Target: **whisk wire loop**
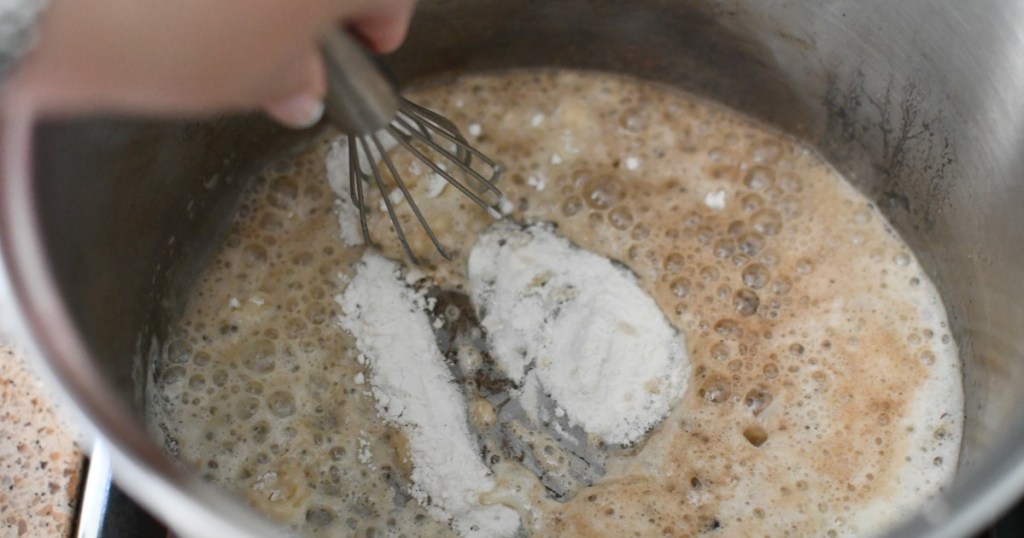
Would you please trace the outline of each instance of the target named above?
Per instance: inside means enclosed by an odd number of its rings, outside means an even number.
[[[414,263],[419,263],[407,241],[394,207],[383,181],[376,159],[368,158],[368,163],[375,183],[380,193],[390,219],[402,246],[405,252]],[[370,135],[359,137],[359,143],[367,156],[372,155],[367,139],[377,142],[376,135]],[[391,162],[385,158],[384,160]]]
[[[444,258],[450,260],[450,256],[438,240],[408,189],[405,183],[401,178],[396,169],[392,160],[388,158],[382,159],[405,199],[409,204],[411,209],[421,226],[425,231],[434,246]],[[385,151],[383,146],[376,134],[371,136],[379,154],[384,155]],[[400,234],[400,238],[409,255],[415,259],[403,238],[404,234]],[[400,225],[393,219],[396,229],[400,229]]]
[[[363,187],[363,183],[368,180],[362,172],[359,162],[359,156],[358,141],[357,137],[348,137],[349,164],[350,198],[359,210],[360,223],[362,235],[366,244],[374,246],[369,233]]]
[[[475,178],[484,186],[499,196],[502,194],[495,184],[501,173],[501,166],[470,144],[452,122],[443,116],[408,100],[402,99],[399,110],[398,116],[417,119],[417,115],[422,118],[435,124],[439,128],[434,132],[454,144],[457,154],[448,158]],[[484,163],[491,173],[491,177],[485,179],[471,163],[474,157]]]
[[[451,173],[445,170],[412,144],[409,140],[400,136],[395,139],[408,151],[423,162],[435,173],[443,178],[449,184],[456,188],[463,194],[472,200],[486,210],[492,209],[492,205],[488,203],[462,183],[455,178]],[[425,142],[433,151],[436,145],[431,142]],[[401,122],[401,119],[397,119],[396,122]],[[389,131],[395,130],[392,126]],[[443,152],[439,149],[434,151]]]
[[[434,173],[493,216],[499,217],[502,194],[495,184],[501,175],[501,167],[470,144],[451,121],[439,114],[402,98],[397,115],[385,129],[376,133],[349,137],[348,142],[350,172],[349,176],[351,200],[358,207],[361,230],[367,244],[373,245],[370,235],[368,221],[369,204],[362,183],[372,183],[376,186],[403,250],[414,263],[418,263],[401,224],[395,205],[387,192],[381,162],[433,245],[445,259],[451,259],[451,255],[443,246],[415,201],[381,138],[393,138],[396,148],[401,148],[426,166]],[[488,192],[495,196],[495,203],[489,203],[482,198],[481,192]],[[454,174],[459,169],[467,178],[463,182]]]

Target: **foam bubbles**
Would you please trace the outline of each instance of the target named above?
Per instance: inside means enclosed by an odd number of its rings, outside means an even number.
[[[583,200],[592,208],[601,210],[610,208],[620,202],[625,194],[625,189],[619,180],[613,177],[605,175],[598,175],[586,180],[583,190]]]
[[[630,228],[634,221],[632,213],[626,207],[616,207],[609,212],[608,220],[613,227],[619,230],[625,230]]]
[[[273,415],[279,418],[289,417],[295,413],[296,407],[295,399],[291,392],[283,390],[278,390],[269,395],[267,399],[267,406]]]
[[[744,398],[744,404],[751,414],[755,416],[760,415],[768,406],[772,401],[773,397],[766,386],[760,385],[749,390]]]
[[[782,223],[782,217],[779,212],[772,209],[761,209],[753,214],[750,218],[751,225],[754,230],[759,233],[766,236],[773,236],[781,233]]]
[[[193,348],[188,342],[180,339],[172,339],[165,345],[164,358],[168,363],[179,364],[186,364],[192,357]]]
[[[571,196],[564,201],[561,206],[562,214],[567,217],[575,216],[583,207],[583,200],[577,196]]]
[[[670,286],[672,294],[676,297],[681,298],[687,297],[689,295],[692,284],[688,278],[683,277],[675,279],[671,282]]]
[[[676,274],[683,270],[685,263],[685,257],[679,253],[671,253],[664,258],[662,265],[666,274]]]
[[[531,535],[586,535],[595,528],[617,535],[757,535],[860,536],[879,528],[935,490],[956,468],[960,429],[957,354],[934,287],[878,211],[811,152],[724,110],[660,88],[604,75],[556,72],[527,72],[466,78],[414,93],[414,99],[448,114],[459,126],[480,125],[479,149],[501,158],[507,170],[501,188],[514,205],[509,216],[525,222],[549,221],[578,246],[626,264],[685,337],[695,367],[690,392],[639,452],[610,453],[605,477],[564,504],[547,499],[535,476],[505,454],[489,453],[487,460],[508,490],[494,492],[500,503],[516,505]],[[324,181],[324,154],[335,141],[329,136],[302,156],[270,168],[243,203],[221,251],[207,269],[181,325],[173,328],[153,377],[169,447],[215,482],[234,490],[269,515],[316,536],[381,534],[432,535],[451,533],[407,497],[411,469],[401,437],[379,423],[358,353],[332,328],[338,312],[331,306],[364,247],[339,241],[335,203]],[[491,220],[448,189],[430,198],[426,168],[401,161],[417,201],[445,244],[455,247],[455,263],[428,257],[426,275],[443,286],[459,287],[463,250]],[[385,216],[373,211],[369,224],[384,253],[402,259]],[[477,428],[492,428],[500,422],[500,409],[474,402],[469,416]],[[566,469],[558,450],[534,450],[555,475]],[[429,243],[413,228],[409,239],[419,252],[430,252]],[[726,203],[708,207],[703,195],[722,192]]]
[[[751,316],[756,313],[760,304],[760,298],[754,291],[747,289],[742,289],[735,292],[733,296],[733,306],[735,311],[741,316]]]
[[[240,352],[241,360],[244,366],[251,371],[258,374],[265,374],[273,371],[276,365],[275,358],[277,351],[273,342],[267,339],[257,339],[245,344]]]
[[[753,290],[757,290],[766,286],[770,279],[770,274],[767,268],[760,264],[754,263],[746,266],[742,272],[742,278],[744,285]]]
[[[748,426],[743,430],[743,436],[749,443],[755,447],[761,447],[768,439],[768,434],[762,426],[755,424]]]
[[[748,188],[755,191],[769,187],[774,182],[774,175],[770,168],[760,166],[755,166],[748,170],[744,178],[744,185]]]
[[[726,377],[718,375],[712,375],[701,384],[697,394],[708,402],[715,404],[723,403],[729,400],[732,391],[730,383]]]

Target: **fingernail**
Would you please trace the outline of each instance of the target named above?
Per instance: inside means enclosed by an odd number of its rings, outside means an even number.
[[[279,121],[287,126],[298,129],[307,128],[316,124],[324,114],[324,106],[323,101],[308,94],[300,94],[270,106],[270,113]]]

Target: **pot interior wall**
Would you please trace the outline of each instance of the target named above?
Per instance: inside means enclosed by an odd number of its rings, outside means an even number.
[[[1008,22],[1022,9],[993,1],[968,4],[919,0],[900,2],[837,0],[809,3],[575,0],[433,0],[421,4],[408,45],[388,60],[401,81],[461,72],[524,66],[564,66],[614,71],[671,84],[745,112],[812,144],[878,205],[917,254],[942,293],[964,358],[967,414],[962,470],[974,466],[1020,425],[1014,420],[1024,381],[1024,219],[1024,183],[1015,180],[1023,169],[1016,152],[1022,134],[1020,96],[1024,91],[1024,44]],[[139,362],[162,323],[179,309],[182,297],[249,176],[273,158],[290,151],[312,134],[281,131],[256,118],[234,118],[194,124],[143,124],[112,120],[54,124],[40,128],[36,152],[37,200],[49,255],[60,287],[99,365],[130,406],[138,404],[143,370]]]

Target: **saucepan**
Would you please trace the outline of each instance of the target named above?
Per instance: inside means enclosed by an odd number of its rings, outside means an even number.
[[[408,44],[386,61],[403,85],[429,77],[524,66],[561,66],[617,72],[670,84],[732,107],[813,145],[880,208],[916,254],[942,294],[962,354],[966,400],[965,431],[957,479],[892,536],[966,536],[990,522],[1024,491],[1024,99],[1024,4],[1011,0],[951,0],[763,2],[752,0],[425,0],[419,7]],[[21,321],[39,355],[52,388],[78,418],[94,458],[109,461],[117,484],[183,535],[219,537],[275,535],[279,530],[173,462],[146,432],[142,415],[148,358],[217,239],[248,180],[267,163],[301,149],[316,133],[285,131],[256,116],[214,118],[196,122],[150,122],[120,118],[101,118],[35,125],[26,119],[8,118],[2,138],[5,180],[0,188],[0,241]]]

